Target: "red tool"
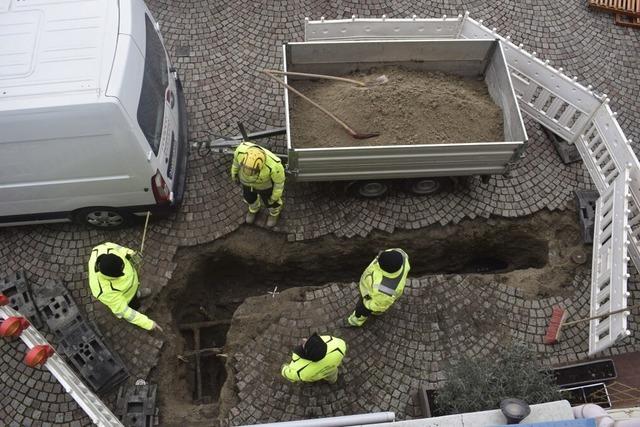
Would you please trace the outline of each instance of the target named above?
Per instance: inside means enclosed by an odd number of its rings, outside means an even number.
[[[640,303],[627,307],[587,318],[580,319],[568,322],[564,322],[567,315],[566,311],[561,306],[554,306],[549,324],[545,335],[543,339],[544,344],[554,344],[558,342],[562,327],[598,319],[611,315],[620,313],[631,310],[633,308],[640,307]]]

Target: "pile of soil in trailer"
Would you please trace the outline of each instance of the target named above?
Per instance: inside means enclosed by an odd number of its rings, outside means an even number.
[[[380,132],[380,136],[362,140],[354,139],[337,123],[318,109],[298,96],[292,93],[291,127],[293,148],[368,146],[375,145],[432,144],[486,142],[498,142],[504,140],[502,111],[491,99],[486,85],[481,78],[464,78],[453,75],[412,70],[399,67],[386,67],[372,70],[369,74],[353,74],[345,77],[371,82],[376,76],[385,75],[389,78],[387,83],[362,87],[342,82],[327,80],[291,80],[295,88],[333,113],[356,131],[361,133]]]

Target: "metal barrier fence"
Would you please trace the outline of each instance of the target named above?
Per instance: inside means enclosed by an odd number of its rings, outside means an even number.
[[[497,39],[502,43],[512,82],[521,110],[541,124],[576,146],[600,195],[596,211],[597,218],[594,238],[590,316],[603,315],[600,319],[590,321],[589,354],[594,354],[607,348],[630,333],[627,329],[627,317],[630,311],[609,315],[605,313],[628,307],[627,264],[630,257],[640,272],[640,164],[609,106],[608,96],[595,94],[590,85],[586,87],[564,74],[563,69],[552,67],[549,62],[539,59],[536,52],[527,52],[522,45],[515,45],[508,36],[504,37],[483,25],[482,20],[476,21],[466,13],[453,18],[418,19],[415,15],[409,19],[359,19],[333,20],[305,21],[305,41],[323,41],[395,39],[413,40],[420,39]]]

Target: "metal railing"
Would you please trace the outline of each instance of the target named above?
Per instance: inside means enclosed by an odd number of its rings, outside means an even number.
[[[457,38],[474,39],[497,39],[502,43],[515,93],[521,110],[533,119],[576,146],[601,197],[598,202],[596,229],[594,238],[590,316],[603,315],[600,319],[590,321],[589,355],[602,351],[630,333],[627,329],[628,311],[606,316],[610,311],[627,307],[628,259],[632,259],[636,269],[640,272],[640,164],[609,106],[608,96],[595,94],[591,86],[585,87],[565,74],[562,68],[555,68],[538,57],[536,52],[528,52],[521,45],[515,45],[508,36],[504,37],[483,25],[482,20],[476,21],[466,13],[453,18],[418,19],[415,15],[409,19],[357,19],[331,20],[305,21],[305,41],[445,39]]]

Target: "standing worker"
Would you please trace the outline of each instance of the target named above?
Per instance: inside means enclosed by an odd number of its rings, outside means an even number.
[[[292,382],[313,382],[324,380],[330,383],[336,383],[338,376],[338,369],[346,352],[346,344],[342,339],[326,335],[320,336],[316,333],[314,333],[293,350],[292,359],[289,364],[283,364],[281,370],[281,375],[288,380]]]
[[[146,330],[158,330],[162,333],[162,328],[156,323],[145,315],[137,311],[140,305],[138,298],[143,298],[150,295],[150,289],[139,289],[139,280],[136,268],[140,255],[133,250],[110,242],[106,242],[93,248],[88,264],[89,274],[89,283],[92,295],[109,308],[116,317],[124,319]]]
[[[402,295],[410,267],[408,256],[402,249],[394,248],[380,252],[364,271],[360,279],[359,286],[361,296],[353,313],[348,317],[348,324],[358,327],[363,325],[371,314],[378,315],[389,309],[398,298]]]
[[[285,176],[284,168],[279,158],[268,150],[251,142],[243,141],[235,150],[231,171],[231,178],[234,183],[241,182],[244,200],[249,205],[245,220],[249,224],[253,223],[257,214],[264,204],[268,207],[269,215],[266,226],[271,227],[276,225],[283,206],[282,196],[284,188]]]

